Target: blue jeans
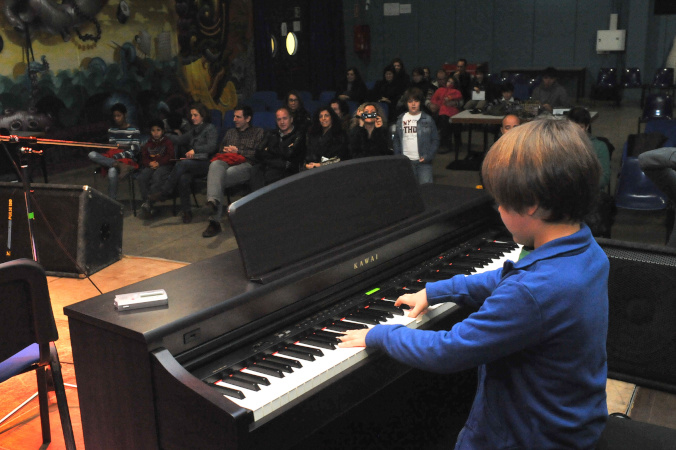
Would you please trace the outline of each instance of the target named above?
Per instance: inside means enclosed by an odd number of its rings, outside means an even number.
[[[413,171],[419,184],[433,183],[433,167],[431,163],[422,163],[417,160],[411,160]]]
[[[91,151],[88,155],[89,159],[93,162],[102,166],[108,169],[107,173],[108,183],[108,196],[115,200],[117,199],[118,179],[118,173],[117,169],[112,166],[116,161],[115,159],[109,158],[102,155],[102,154],[95,151]]]

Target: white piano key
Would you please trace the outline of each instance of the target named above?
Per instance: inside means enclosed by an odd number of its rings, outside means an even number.
[[[295,345],[321,349],[325,356],[315,357],[315,361],[298,360],[302,363],[302,368],[293,368],[293,373],[285,373],[283,378],[265,375],[270,382],[269,386],[260,385],[260,391],[250,391],[246,389],[238,388],[245,394],[245,399],[238,399],[225,396],[229,400],[253,412],[255,422],[259,422],[264,418],[300,397],[330,381],[337,375],[368,357],[369,351],[365,348],[337,348],[333,350],[316,347],[309,344],[299,342]],[[458,307],[455,303],[448,302],[431,306],[426,314],[415,318],[408,317],[408,311],[404,310],[404,316],[395,315],[380,324],[386,325],[402,325],[415,329],[435,318]],[[500,268],[508,258],[516,262],[521,250],[520,246],[481,268],[477,268],[477,273]],[[291,360],[297,359],[291,356],[275,354],[275,356]],[[261,376],[261,374],[245,368],[242,372]],[[233,387],[226,383],[218,382],[224,387]],[[340,334],[342,333],[326,329],[325,331]],[[347,322],[357,323],[347,319],[343,319]],[[374,325],[367,325],[370,329]]]

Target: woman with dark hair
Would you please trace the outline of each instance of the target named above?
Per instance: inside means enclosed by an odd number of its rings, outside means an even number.
[[[286,95],[283,106],[286,106],[290,111],[293,118],[293,123],[295,127],[304,132],[309,127],[311,122],[310,115],[305,108],[301,97],[298,91],[292,90]]]
[[[365,99],[367,92],[367,88],[358,69],[355,67],[351,67],[347,69],[346,78],[338,84],[337,97],[345,101],[351,100],[360,103]]]
[[[190,197],[191,191],[190,187],[193,177],[203,177],[207,175],[211,157],[218,151],[218,132],[215,126],[208,122],[210,119],[209,110],[200,102],[190,105],[190,117],[193,127],[190,131],[180,136],[177,141],[177,145],[184,146],[189,149],[174,167],[160,191],[150,194],[147,199],[151,202],[164,201],[172,197],[174,190],[178,187],[181,203],[183,222],[188,223],[192,221],[192,217]]]
[[[405,89],[406,89],[410,82],[409,76],[404,66],[403,60],[399,57],[395,57],[390,64],[394,69],[394,80],[395,84],[399,85],[402,90],[402,94]]]
[[[396,105],[405,88],[395,83],[395,70],[393,66],[387,66],[383,71],[383,78],[377,82],[371,94],[372,101],[387,103],[389,108],[388,121],[392,122],[396,117]]]
[[[330,160],[331,163],[346,159],[348,155],[347,150],[347,135],[342,129],[340,120],[331,107],[325,107],[319,109],[313,116],[312,125],[307,133],[306,144],[306,149],[305,168],[310,169],[321,166],[323,161]]]
[[[340,120],[342,129],[346,132],[350,129],[350,121],[349,106],[346,101],[338,98],[334,98],[330,103],[330,106],[336,114]]]

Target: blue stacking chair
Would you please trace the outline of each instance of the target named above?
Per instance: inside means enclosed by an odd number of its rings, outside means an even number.
[[[252,121],[253,125],[259,127],[263,128],[267,130],[272,130],[276,128],[276,117],[274,112],[266,111],[261,112],[255,112]]]
[[[279,100],[276,92],[272,91],[256,91],[250,97],[259,100],[261,100],[267,104],[273,104]]]
[[[210,110],[211,116],[211,123],[217,128],[218,132],[218,142],[221,142],[225,131],[222,126],[223,120],[223,115],[221,111],[217,109]]]
[[[263,112],[268,111],[268,107],[266,101],[257,98],[251,97],[247,99],[242,101],[242,105],[243,104],[250,106],[254,112]]]
[[[328,105],[335,97],[336,95],[336,91],[324,91],[322,92],[321,92],[318,99],[320,103],[324,105]]]
[[[347,103],[349,107],[349,114],[352,116],[359,106],[359,102],[358,104],[357,102],[352,100],[348,100]]]
[[[222,128],[225,134],[226,131],[231,128],[234,128],[234,121],[233,123],[234,115],[234,110],[229,110],[224,113],[223,117]],[[255,117],[255,112],[254,115]]]
[[[376,82],[377,81],[365,81],[365,84],[367,88],[369,91],[374,89]]]
[[[321,107],[326,105],[326,103],[322,103],[318,101],[312,100],[308,100],[310,101],[305,102],[304,100],[304,104],[305,108],[311,116],[317,111],[317,109]]]
[[[304,104],[306,104],[311,101],[313,100],[313,98],[311,92],[303,90],[299,91],[298,91],[301,98]]]
[[[0,383],[17,375],[35,370],[37,378],[39,406],[42,430],[43,446],[51,441],[48,402],[48,378],[50,374],[53,382],[66,448],[70,450],[75,450],[75,443],[59,359],[54,342],[59,338],[53,314],[45,273],[42,267],[33,260],[19,259],[0,264],[0,317],[3,317],[3,326],[0,330]]]
[[[664,120],[670,120],[673,116],[673,106],[672,99],[669,95],[659,94],[651,94],[647,96],[642,114],[638,120],[638,132],[640,132],[641,123],[645,123],[649,121]]]
[[[637,157],[628,155],[628,144],[625,143],[622,156],[622,164],[618,178],[615,196],[615,204],[616,208],[639,211],[665,211],[666,215],[666,238],[668,241],[673,225],[673,209],[667,197],[645,174],[641,169]]]

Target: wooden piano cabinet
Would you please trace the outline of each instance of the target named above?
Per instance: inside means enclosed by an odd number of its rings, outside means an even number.
[[[144,450],[158,448],[151,380],[150,364],[147,346],[143,343],[75,319],[69,316],[69,324],[78,391],[85,445],[88,450],[107,449]]]
[[[159,447],[165,450],[210,449],[222,448],[230,450],[246,448],[244,440],[248,434],[248,425],[252,419],[251,413],[229,401],[221,394],[190,374],[179,364],[167,350],[163,349],[151,353],[154,391],[156,402]]]

